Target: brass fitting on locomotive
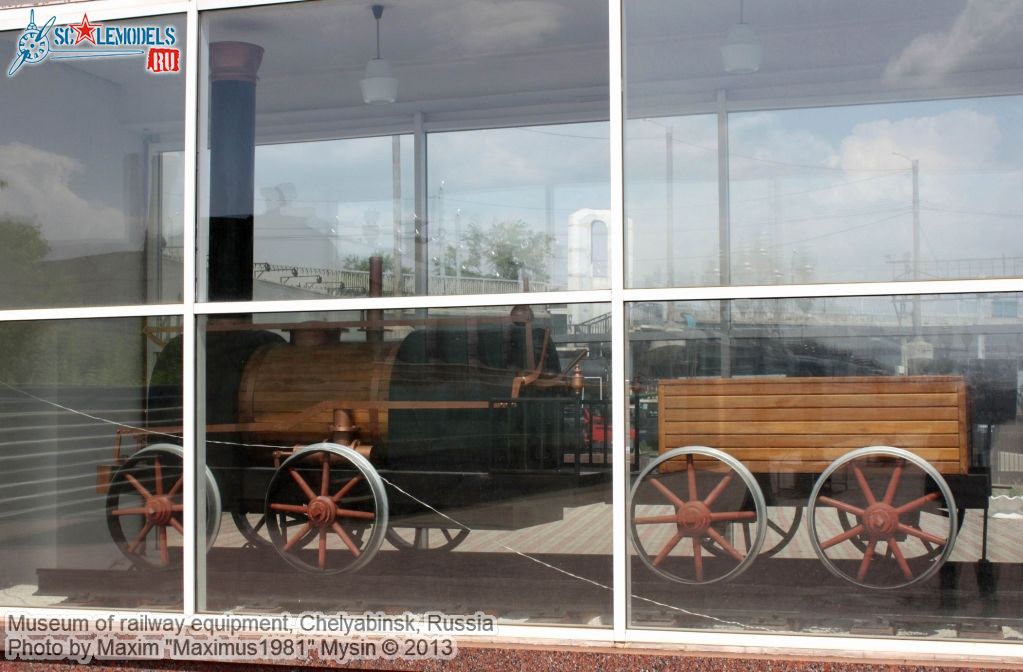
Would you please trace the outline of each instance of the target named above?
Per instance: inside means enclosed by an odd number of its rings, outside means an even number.
[[[333,442],[345,445],[351,445],[359,440],[361,428],[354,425],[351,413],[343,409],[335,409],[333,416],[333,423],[331,427],[333,434]]]

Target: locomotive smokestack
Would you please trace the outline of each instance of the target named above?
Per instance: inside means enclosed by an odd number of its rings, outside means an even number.
[[[252,299],[253,287],[255,120],[256,75],[262,60],[263,49],[255,44],[239,42],[217,42],[211,44],[209,61],[211,82],[210,131],[209,301],[243,301]]]

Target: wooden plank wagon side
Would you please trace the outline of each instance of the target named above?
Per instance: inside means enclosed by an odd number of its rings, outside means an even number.
[[[966,381],[958,376],[879,377],[688,379],[663,381],[658,388],[660,456],[639,472],[630,501],[633,540],[639,558],[653,571],[682,583],[707,583],[732,578],[746,569],[760,553],[775,554],[797,535],[805,506],[807,532],[814,552],[833,574],[863,587],[899,588],[931,578],[950,554],[961,519],[956,500],[983,509],[989,487],[986,479],[970,474],[969,424]],[[790,522],[781,524],[768,518],[768,505],[795,507]],[[774,535],[766,550],[765,538]]]

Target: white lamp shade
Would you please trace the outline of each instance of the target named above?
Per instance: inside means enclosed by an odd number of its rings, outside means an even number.
[[[726,42],[721,48],[722,58],[725,71],[732,74],[746,74],[758,71],[760,67],[762,55],[762,48],[753,29],[748,24],[741,23],[732,25],[728,32]]]
[[[360,82],[363,99],[366,104],[377,104],[394,103],[397,97],[398,79],[392,76],[390,64],[386,59],[372,59],[367,63],[364,75]]]

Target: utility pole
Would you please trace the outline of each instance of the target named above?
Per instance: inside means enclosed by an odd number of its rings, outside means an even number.
[[[666,225],[666,286],[671,287],[675,286],[674,253],[675,248],[674,237],[674,151],[673,126],[668,126],[665,131],[666,151],[666,215],[665,219]],[[675,321],[675,301],[669,301],[667,307],[665,318],[669,324]]]
[[[912,300],[912,310],[913,340],[904,346],[904,363],[908,373],[913,373],[919,370],[923,361],[933,359],[933,346],[923,339],[922,330],[921,296],[915,293]],[[892,153],[911,162],[912,170],[912,211],[913,219],[911,264],[913,281],[919,281],[921,277],[921,252],[920,247],[921,231],[920,208],[919,161],[897,152]]]
[[[455,216],[455,262],[456,276],[460,292],[461,290],[461,279],[462,275],[461,252],[462,239],[461,222],[461,209],[457,208]]]
[[[444,200],[444,191],[445,181],[441,180],[438,192],[437,201],[438,216],[436,222],[438,226],[438,233],[437,237],[439,249],[438,260],[439,267],[438,272],[438,276],[445,276],[446,256],[447,251],[446,246],[445,216],[444,209],[445,205]],[[441,280],[442,284],[447,280]],[[448,293],[446,289],[444,293]]]
[[[673,127],[669,127],[665,130],[666,152],[666,255],[666,286],[671,287],[675,286],[674,257],[674,186]]]
[[[919,187],[919,159],[912,159],[912,199],[913,221],[912,261],[913,271],[913,281],[921,280],[920,267],[920,210]],[[918,293],[914,298],[913,316],[914,336],[917,340],[922,338],[921,310],[920,296]]]
[[[393,242],[393,283],[392,296],[404,296],[403,286],[402,257],[402,235],[403,231],[402,218],[401,152],[400,142],[402,136],[395,134],[392,138],[392,220]]]

